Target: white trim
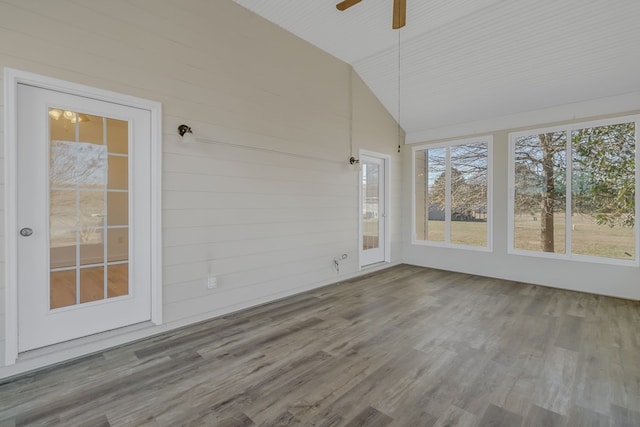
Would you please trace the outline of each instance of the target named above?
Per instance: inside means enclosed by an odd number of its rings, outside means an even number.
[[[640,207],[640,196],[639,192],[640,184],[640,150],[638,146],[640,142],[640,115],[635,115],[622,117],[622,121],[627,117],[635,117],[635,165],[636,169],[635,178],[635,219],[637,220]],[[634,266],[640,266],[640,228],[637,222],[634,224],[635,232],[635,260]]]
[[[17,268],[18,263],[17,254],[17,234],[14,232],[17,228],[18,221],[17,216],[17,85],[20,77],[18,73],[11,69],[4,68],[4,129],[5,139],[4,143],[5,169],[5,222],[4,227],[5,237],[5,346],[4,365],[13,365],[17,359],[18,353]]]
[[[382,155],[385,166],[385,258],[385,262],[390,263],[391,261],[391,224],[390,220],[391,216],[391,199],[392,195],[391,188],[391,156],[386,155]]]
[[[444,148],[445,148],[445,235],[444,242],[447,246],[451,245],[451,217],[452,219],[451,198],[452,200],[451,193],[452,188],[451,179],[451,145],[447,144]],[[428,212],[425,214],[428,215]]]
[[[636,219],[640,206],[640,195],[638,191],[640,187],[640,156],[639,144],[640,140],[640,115],[626,115],[618,117],[598,120],[576,122],[564,125],[540,128],[534,128],[527,130],[508,133],[508,140],[509,151],[508,160],[508,239],[507,254],[568,261],[595,263],[619,266],[640,266],[640,228],[637,223],[634,228],[635,242],[635,260],[630,260],[584,255],[571,253],[571,235],[573,231],[571,227],[571,200],[572,146],[571,135],[574,130],[633,122],[635,123],[636,142],[635,159],[636,168],[635,179],[636,190],[635,195],[635,205]],[[567,160],[566,195],[566,207],[565,242],[564,253],[552,253],[519,249],[515,247],[515,142],[519,137],[552,132],[565,132],[567,144],[566,151]]]
[[[640,210],[640,196],[638,192],[640,188],[640,172],[639,174],[640,166],[640,150],[638,144],[640,141],[640,128],[639,123],[637,120],[635,128],[636,132],[635,139],[636,143],[635,152],[635,163],[636,167],[635,180],[635,190],[636,194],[635,207],[635,217],[636,223],[634,224],[636,233],[635,250],[635,256],[638,263],[640,263],[640,228],[637,222],[638,214]]]
[[[528,136],[532,134],[545,133],[549,133],[561,131],[570,131],[582,129],[589,127],[595,127],[619,124],[622,123],[636,122],[640,121],[640,115],[625,115],[623,116],[615,117],[604,119],[578,122],[562,125],[541,128],[537,127],[529,128],[525,130],[509,133],[509,142],[513,139],[523,136]]]
[[[416,207],[415,203],[416,189],[416,166],[415,151],[415,147],[412,147],[411,156],[411,163],[410,167],[411,173],[411,196],[412,200],[410,217],[411,223],[410,227],[411,237],[411,242],[415,244],[417,228],[416,227]]]
[[[489,253],[493,251],[487,247],[467,245],[453,243],[449,243],[436,241],[431,241],[417,240],[411,243],[416,246],[432,247],[436,247],[449,249],[464,250],[479,252],[485,252]]]
[[[362,222],[363,224],[362,207],[363,202],[362,185],[362,166],[358,161],[357,166],[357,175],[358,200],[357,208],[358,212],[357,216],[358,218],[358,228],[357,226],[358,234],[357,238],[358,240],[357,252],[358,271],[361,271],[363,268],[361,261],[361,255],[363,244],[363,229]]]
[[[411,161],[411,169],[412,173],[411,184],[412,191],[411,214],[412,221],[411,226],[411,244],[419,246],[424,246],[459,249],[487,252],[493,252],[493,224],[494,220],[493,211],[493,179],[494,173],[493,168],[494,162],[493,139],[493,135],[485,135],[472,138],[468,138],[436,143],[426,144],[416,146],[412,146]],[[471,144],[474,143],[487,143],[487,207],[486,246],[476,246],[451,243],[450,235],[451,233],[451,202],[450,198],[451,188],[451,147],[454,146]],[[445,172],[446,176],[445,185],[445,242],[425,240],[418,240],[416,237],[416,197],[415,193],[416,185],[416,174],[415,163],[416,151],[443,148],[446,150],[445,156]],[[425,180],[428,176],[428,170],[425,173]],[[424,214],[428,216],[428,208]]]
[[[390,217],[391,215],[391,187],[390,183],[391,167],[391,156],[389,155],[363,149],[359,149],[359,158],[366,156],[377,158],[382,160],[384,168],[384,190],[385,196],[384,213],[384,258],[383,262],[390,263],[391,259]],[[359,236],[358,259],[359,270],[362,270],[364,266],[361,262],[360,255],[363,243],[362,230],[362,175],[360,171],[358,175],[359,200],[358,207],[358,232]]]
[[[569,213],[573,205],[572,202],[572,183],[573,169],[571,133],[567,133],[566,138],[565,155],[567,160],[566,164],[565,177],[565,231],[564,229],[565,237],[565,251],[568,255],[572,253],[571,231],[572,225],[572,217]]]
[[[488,155],[487,164],[488,172],[487,205],[487,252],[493,252],[494,212],[493,205],[494,207],[494,157],[493,136],[490,136],[488,143]]]
[[[17,210],[17,95],[18,83],[70,94],[150,111],[151,115],[151,156],[152,160],[151,193],[152,215],[150,225],[153,251],[151,255],[151,298],[152,322],[159,326],[162,322],[162,245],[161,196],[162,140],[162,108],[160,103],[35,74],[9,68],[4,68],[5,166],[5,255],[6,259],[5,282],[5,366],[16,364],[18,356],[18,324],[17,271],[18,266],[17,253],[17,235],[15,231],[18,225]]]
[[[556,260],[562,261],[585,262],[591,264],[601,264],[628,267],[636,267],[639,265],[637,261],[631,261],[622,259],[601,257],[576,254],[554,253],[550,253],[538,251],[531,251],[520,249],[513,249],[507,252],[509,255],[513,255]]]
[[[535,126],[541,123],[548,123],[568,121],[582,117],[586,118],[618,113],[622,111],[632,111],[640,109],[640,90],[628,94],[579,102],[532,111],[525,112],[499,117],[480,120],[472,122],[415,131],[406,134],[406,144],[421,143],[448,138],[455,138],[466,135],[481,134],[502,130]]]
[[[508,156],[507,161],[508,175],[507,188],[508,192],[507,197],[507,224],[508,228],[507,233],[507,254],[515,254],[512,250],[515,246],[515,235],[514,231],[515,223],[515,215],[513,215],[515,204],[515,146],[512,144],[511,135],[508,135]]]
[[[163,322],[163,263],[162,256],[163,252],[162,229],[162,120],[162,104],[158,102],[153,102],[153,108],[150,109],[151,115],[151,202],[151,252],[150,256],[151,266],[150,279],[151,277],[151,321],[156,325],[161,325]]]

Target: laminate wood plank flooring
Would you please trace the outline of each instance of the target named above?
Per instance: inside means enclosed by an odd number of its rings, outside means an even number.
[[[640,426],[640,303],[438,270],[402,265],[195,325],[5,381],[0,386],[0,426],[251,426],[498,426],[595,427]]]

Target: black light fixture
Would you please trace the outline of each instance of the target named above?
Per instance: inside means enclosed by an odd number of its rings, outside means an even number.
[[[351,156],[349,160],[349,163],[352,165],[358,164],[360,163],[359,159],[357,159],[353,156]]]
[[[189,126],[185,124],[181,124],[178,128],[178,133],[182,138],[181,142],[184,144],[188,144],[194,142],[195,142],[195,137],[192,130]]]

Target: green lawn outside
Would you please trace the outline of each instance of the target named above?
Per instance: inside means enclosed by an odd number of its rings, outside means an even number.
[[[617,226],[611,227],[607,225],[598,225],[592,216],[577,214],[572,217],[571,223],[572,231],[572,253],[577,254],[630,260],[635,259],[634,229]],[[535,221],[529,214],[515,217],[515,247],[520,249],[540,251],[540,221]],[[565,245],[565,220],[563,215],[557,215],[555,219],[555,229],[556,253],[563,253]]]
[[[486,222],[477,222],[453,221],[451,224],[451,237],[452,243],[475,246],[486,246],[487,242],[486,227]],[[435,241],[444,242],[445,238],[445,221],[430,220],[428,224],[428,240]]]
[[[577,254],[631,260],[635,259],[634,229],[616,226],[598,225],[592,217],[587,215],[574,215],[571,222],[572,230],[572,253]],[[515,217],[515,249],[541,251],[540,236],[540,221],[529,215],[521,215]],[[452,229],[452,243],[476,246],[486,246],[486,222],[475,222],[453,221],[451,225]],[[564,253],[565,247],[566,222],[563,215],[557,215],[555,219],[555,253]],[[428,224],[428,240],[444,242],[445,221],[430,220]]]

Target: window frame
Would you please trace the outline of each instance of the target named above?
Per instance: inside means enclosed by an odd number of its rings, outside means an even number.
[[[493,146],[493,135],[483,135],[477,137],[452,140],[444,142],[422,144],[412,147],[411,162],[411,201],[411,244],[418,246],[447,248],[485,252],[493,252],[493,222],[494,218],[493,211],[493,168],[494,163]],[[451,147],[463,145],[475,144],[487,144],[487,201],[486,246],[478,246],[456,243],[451,243]],[[416,152],[418,151],[445,148],[445,175],[446,179],[445,186],[445,241],[419,240],[416,237]],[[424,215],[429,215],[427,210]]]
[[[509,149],[508,158],[508,237],[507,254],[512,255],[517,255],[559,260],[605,264],[621,266],[640,266],[640,228],[634,223],[634,244],[635,250],[634,259],[630,260],[572,253],[571,241],[572,235],[571,217],[572,213],[572,188],[573,184],[572,165],[573,161],[572,152],[573,144],[571,135],[573,131],[590,128],[635,122],[635,140],[636,144],[635,151],[635,215],[637,216],[640,206],[640,170],[639,166],[640,156],[640,115],[625,115],[605,119],[585,121],[555,126],[536,128],[508,133],[508,145]],[[515,248],[515,145],[518,138],[538,134],[554,132],[566,132],[567,138],[567,144],[565,150],[567,160],[565,198],[566,196],[565,247],[565,253],[553,253]]]

